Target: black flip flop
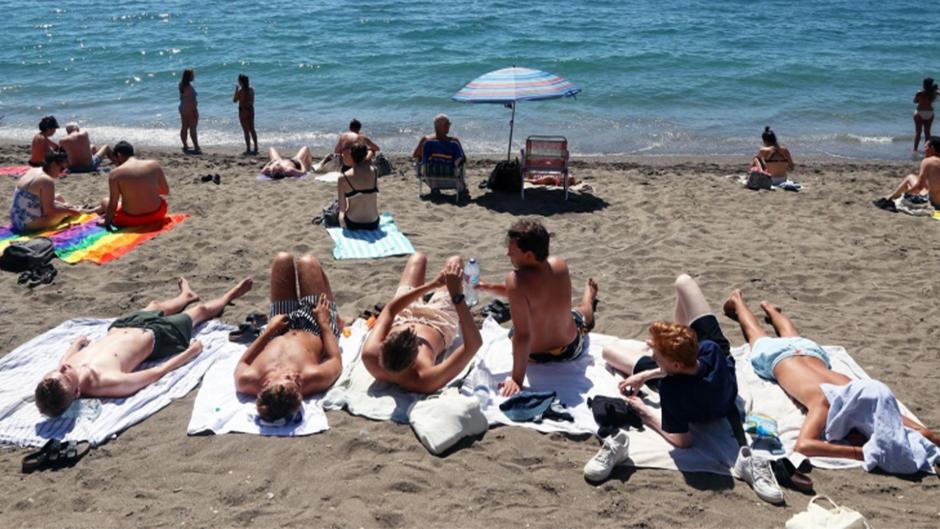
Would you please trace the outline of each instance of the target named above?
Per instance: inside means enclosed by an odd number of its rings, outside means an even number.
[[[25,456],[22,461],[22,465],[21,469],[22,473],[31,473],[37,470],[48,468],[50,454],[54,452],[57,454],[60,446],[60,441],[51,438],[42,448]]]
[[[245,317],[247,322],[259,328],[262,327],[268,323],[268,315],[260,312],[254,312]]]
[[[250,323],[240,323],[237,330],[230,332],[228,336],[230,341],[235,342],[248,342],[252,341],[258,337],[260,333],[260,328]]]
[[[212,175],[212,182],[216,185],[220,185],[221,181],[221,178],[219,174],[216,174]]]

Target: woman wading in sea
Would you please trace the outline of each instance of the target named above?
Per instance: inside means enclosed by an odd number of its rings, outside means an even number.
[[[184,153],[191,154],[201,154],[201,150],[198,143],[197,130],[196,130],[199,118],[197,104],[197,94],[192,84],[195,74],[193,69],[189,68],[184,70],[179,85],[180,100],[179,109],[181,120],[181,126],[180,135],[183,146],[182,149]],[[193,143],[193,150],[189,149],[187,141],[187,132]]]

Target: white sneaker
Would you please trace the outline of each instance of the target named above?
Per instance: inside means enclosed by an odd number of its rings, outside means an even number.
[[[749,447],[742,446],[732,469],[733,476],[748,483],[759,498],[772,504],[784,504],[784,495],[777,482],[770,465],[770,461],[763,457],[753,455]]]
[[[623,430],[619,430],[617,434],[606,438],[602,446],[599,450],[586,464],[583,471],[586,479],[593,482],[597,482],[602,481],[609,477],[615,466],[627,459],[628,455],[629,439],[627,432]]]

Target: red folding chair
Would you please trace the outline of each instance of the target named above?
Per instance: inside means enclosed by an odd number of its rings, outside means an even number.
[[[567,147],[567,139],[562,136],[529,136],[526,141],[526,145],[521,154],[522,161],[521,176],[523,180],[522,197],[524,199],[525,182],[528,177],[534,177],[542,175],[559,175],[563,182],[565,201],[568,197],[569,153]]]

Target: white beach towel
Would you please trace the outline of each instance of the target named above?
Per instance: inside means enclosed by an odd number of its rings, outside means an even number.
[[[261,421],[257,416],[254,397],[236,393],[234,375],[236,364],[248,346],[234,343],[234,348],[215,362],[206,374],[194,403],[193,413],[186,432],[191,435],[206,433],[222,434],[236,432],[272,436],[303,436],[322,432],[329,428],[327,418],[319,404],[322,394],[305,398],[300,412],[287,420],[274,424]],[[339,341],[344,372],[346,373],[357,357],[367,331],[364,320],[358,319],[350,328],[351,333],[349,337],[341,335]]]
[[[121,431],[147,418],[176,399],[183,397],[193,389],[217,357],[228,355],[233,345],[226,337],[233,327],[213,319],[194,330],[194,338],[202,341],[204,349],[194,360],[167,374],[153,384],[126,398],[79,399],[62,417],[48,419],[39,412],[33,401],[35,387],[45,373],[56,368],[60,359],[75,338],[83,335],[94,341],[104,336],[112,319],[75,319],[67,321],[18,347],[0,360],[0,443],[22,446],[42,446],[49,439],[87,441],[94,446],[102,444]],[[156,363],[144,363],[139,368],[148,368]]]
[[[379,227],[375,230],[350,230],[339,227],[326,229],[335,243],[333,253],[334,259],[364,259],[413,254],[415,250],[411,242],[398,229],[390,213],[386,212],[380,215]]]
[[[318,174],[315,178],[315,180],[323,182],[332,183],[337,183],[340,177],[342,177],[342,173],[338,171],[333,171],[323,174]]]
[[[786,180],[777,184],[772,184],[769,190],[773,191],[780,190],[784,190],[798,192],[806,191],[806,186],[802,184],[790,180]],[[736,182],[742,186],[747,187],[749,177],[748,173],[742,174],[735,173],[724,175],[724,177]]]
[[[287,180],[303,180],[308,178],[310,172],[306,172],[296,176],[287,176],[280,178],[274,178],[270,176],[260,173],[256,176],[256,180],[266,181]]]

